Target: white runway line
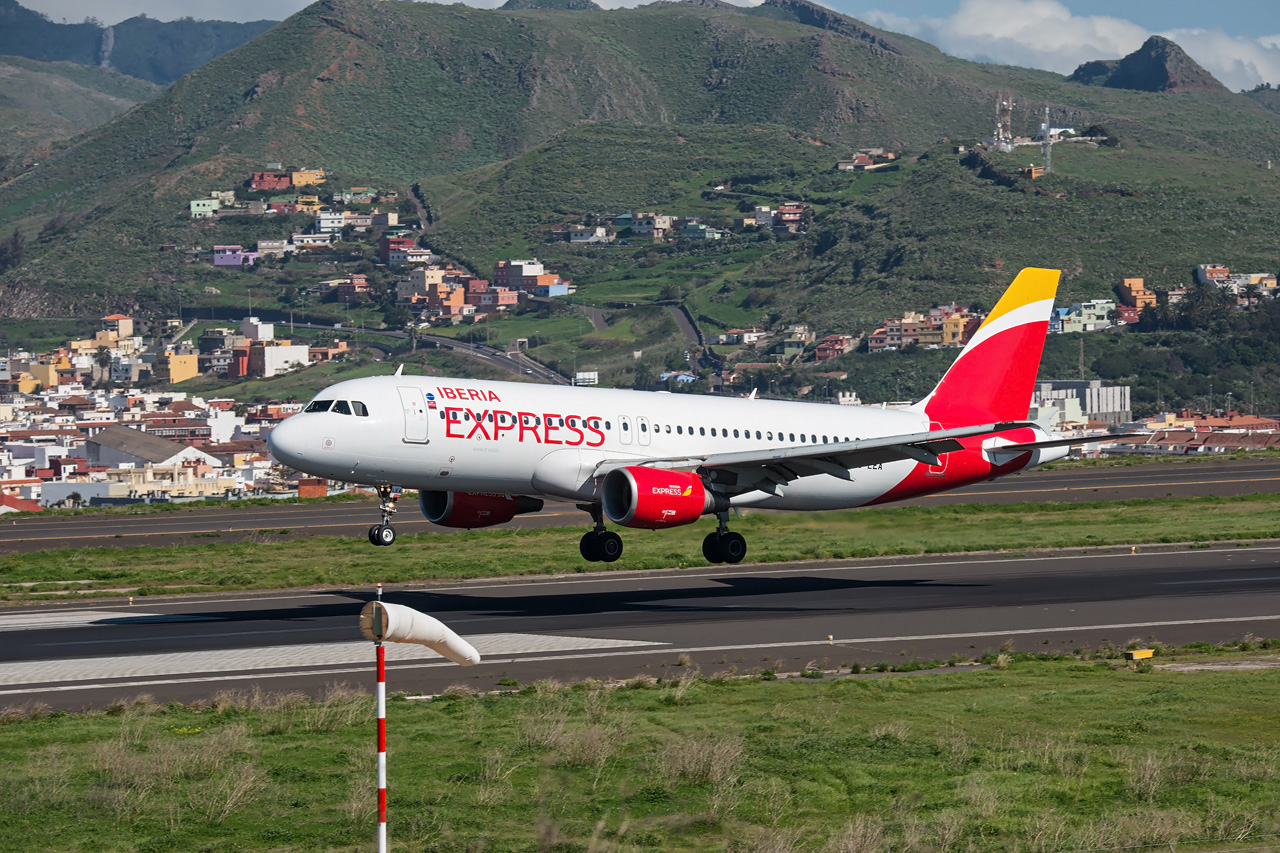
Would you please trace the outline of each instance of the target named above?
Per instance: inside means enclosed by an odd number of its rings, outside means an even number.
[[[198,615],[155,613],[126,610],[117,611],[101,610],[57,611],[42,609],[0,615],[0,632],[74,628],[98,625],[119,625],[222,621],[217,617]]]
[[[43,661],[25,661],[0,664],[0,685],[40,684],[121,678],[137,678],[286,669],[295,670],[301,667],[338,666],[366,663],[372,658],[371,643],[357,641],[226,650],[210,650]],[[645,641],[505,633],[466,636],[482,656],[614,649],[646,646],[657,647],[665,644]],[[425,647],[411,644],[392,644],[388,649],[388,663],[437,659],[441,657]]]

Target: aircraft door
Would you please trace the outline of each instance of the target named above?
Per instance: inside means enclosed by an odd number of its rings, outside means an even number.
[[[640,445],[649,445],[651,440],[651,427],[647,418],[641,416],[637,416],[636,420],[637,438]]]
[[[630,416],[619,416],[619,435],[621,444],[631,444],[633,440],[632,435],[632,426]]]
[[[397,386],[404,414],[405,431],[403,440],[407,443],[428,443],[428,413],[425,398],[421,388],[408,386]]]

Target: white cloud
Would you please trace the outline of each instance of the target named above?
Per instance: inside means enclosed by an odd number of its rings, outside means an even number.
[[[1137,49],[1152,33],[1131,21],[1116,17],[1075,15],[1058,0],[963,0],[955,13],[945,18],[907,18],[877,9],[859,16],[876,26],[911,35],[936,45],[946,53],[973,60],[1040,68],[1068,75],[1082,62],[1098,59],[1117,59]],[[1254,39],[1229,35],[1219,30],[1185,30],[1159,33],[1177,42],[1189,55],[1232,90],[1250,88],[1264,81],[1280,84],[1280,34]]]
[[[1280,35],[1254,39],[1229,35],[1219,30],[1188,29],[1167,31],[1161,34],[1178,43],[1189,55],[1231,90],[1251,89],[1262,81],[1280,85]]]

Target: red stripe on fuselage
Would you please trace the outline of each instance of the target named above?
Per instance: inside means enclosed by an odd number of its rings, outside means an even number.
[[[946,491],[1012,473],[1025,468],[1032,456],[1030,451],[1020,454],[1010,461],[1001,465],[994,465],[989,462],[982,448],[983,436],[960,440],[965,448],[945,455],[946,468],[942,474],[929,472],[929,466],[917,462],[908,475],[888,492],[869,502],[869,506],[883,504]],[[1000,433],[1000,437],[1014,443],[1035,441],[1035,433],[1031,428]]]

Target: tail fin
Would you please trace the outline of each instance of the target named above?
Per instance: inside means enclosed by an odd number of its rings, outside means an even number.
[[[992,422],[1024,420],[1027,416],[1060,275],[1058,270],[1027,268],[1018,275],[933,391],[912,408],[928,415],[930,420],[946,427]]]

